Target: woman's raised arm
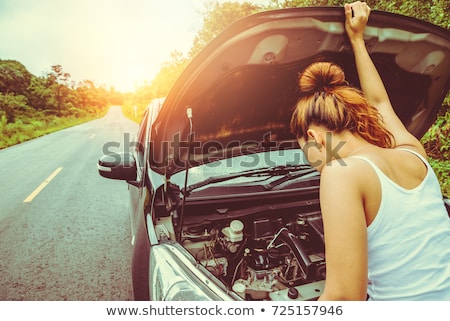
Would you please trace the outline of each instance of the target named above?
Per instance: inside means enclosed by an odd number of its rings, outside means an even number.
[[[405,146],[411,147],[422,155],[426,156],[425,150],[419,140],[410,134],[396,114],[391,104],[389,97],[382,80],[366,48],[363,36],[364,32],[371,10],[369,6],[364,2],[357,1],[351,4],[346,4],[344,8],[346,18],[345,27],[351,43],[354,52],[356,65],[361,86],[361,88],[370,104],[377,108],[383,119],[384,125],[392,134],[395,140],[394,147]]]

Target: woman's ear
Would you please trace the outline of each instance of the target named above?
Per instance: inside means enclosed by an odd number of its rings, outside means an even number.
[[[313,139],[314,141],[316,134],[317,136],[317,132],[313,129],[308,129],[307,132],[308,140]]]
[[[315,129],[314,129],[311,128],[307,130],[307,135],[309,139],[310,140],[314,140],[316,144],[319,149],[324,145],[324,141],[322,135]]]

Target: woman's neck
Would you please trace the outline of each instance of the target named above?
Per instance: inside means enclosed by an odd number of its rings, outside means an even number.
[[[333,132],[333,138],[331,141],[331,145],[335,153],[334,153],[336,158],[346,158],[356,154],[361,151],[364,151],[372,147],[376,147],[376,146],[368,142],[360,136],[352,133],[348,131],[346,131],[338,134]]]

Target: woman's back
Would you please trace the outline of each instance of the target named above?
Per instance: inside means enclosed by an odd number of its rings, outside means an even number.
[[[366,175],[363,179],[367,184],[365,191],[368,207],[366,214],[368,222],[367,234],[368,240],[368,291],[370,299],[379,300],[450,300],[450,222],[440,192],[439,182],[427,161],[417,153],[405,150],[385,150],[380,153],[368,153],[363,156],[350,156],[362,160],[365,164],[360,166],[373,168],[365,171]]]

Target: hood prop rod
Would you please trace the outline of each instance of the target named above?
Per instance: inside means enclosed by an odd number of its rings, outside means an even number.
[[[185,171],[184,190],[188,189],[187,188],[187,186],[189,167],[189,163],[191,154],[191,150],[193,131],[193,127],[192,116],[193,118],[192,108],[188,105],[186,109],[186,114],[189,121],[188,147],[188,151],[187,156],[185,163]],[[178,225],[177,234],[176,238],[180,243],[181,241],[184,214],[186,199],[187,195],[183,195],[181,211],[179,218]]]

